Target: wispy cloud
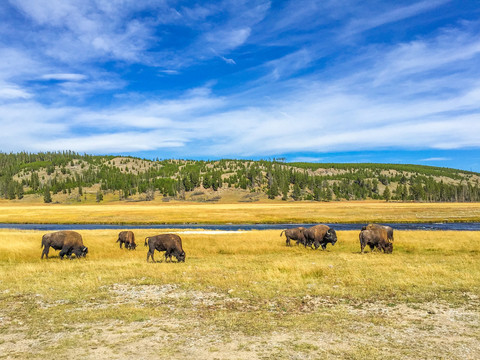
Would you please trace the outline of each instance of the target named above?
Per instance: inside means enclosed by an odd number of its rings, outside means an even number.
[[[445,161],[449,161],[453,159],[446,157],[432,157],[430,158],[421,159],[418,161],[430,162],[441,161],[441,162]]]
[[[3,84],[0,81],[0,99],[28,99],[32,97],[32,94],[25,90],[15,85]]]
[[[86,79],[87,77],[86,76],[82,74],[66,73],[57,73],[55,74],[46,74],[41,76],[41,79],[46,80],[71,81],[81,81]]]
[[[383,25],[390,24],[413,17],[431,10],[452,0],[426,0],[424,1],[416,2],[410,5],[399,7],[379,13],[367,14],[359,19],[352,20],[343,32],[343,36],[348,36],[379,27]]]

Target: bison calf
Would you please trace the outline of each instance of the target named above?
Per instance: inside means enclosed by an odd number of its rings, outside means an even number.
[[[83,245],[82,237],[79,233],[72,231],[56,231],[58,232],[48,233],[44,235],[43,234],[41,247],[43,247],[43,251],[41,257],[43,260],[44,254],[48,260],[48,256],[50,247],[56,250],[61,250],[59,255],[62,260],[65,255],[70,259],[71,259],[72,254],[75,254],[77,258],[85,257],[88,252],[88,248]]]
[[[125,244],[125,249],[135,250],[136,246],[134,233],[131,231],[123,231],[119,233],[118,238],[116,242],[120,242],[120,248],[122,248],[122,244]]]
[[[165,251],[165,261],[171,260],[172,255],[173,257],[174,255],[178,262],[184,262],[186,255],[182,248],[182,243],[181,239],[178,235],[174,234],[162,234],[145,238],[145,247],[148,241],[149,250],[147,254],[147,261],[148,263],[150,256],[155,263],[154,256],[154,251]]]
[[[295,240],[298,246],[300,242],[301,243],[305,245],[305,238],[304,234],[305,228],[303,227],[296,227],[298,228],[287,229],[282,231],[280,235],[280,238],[284,232],[286,239],[286,246],[291,246],[291,240]]]

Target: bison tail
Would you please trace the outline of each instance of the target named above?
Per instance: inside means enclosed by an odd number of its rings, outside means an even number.
[[[280,234],[280,238],[282,235],[285,231],[284,229]]]
[[[147,246],[147,239],[149,239],[149,237],[146,237],[145,240],[144,246]]]

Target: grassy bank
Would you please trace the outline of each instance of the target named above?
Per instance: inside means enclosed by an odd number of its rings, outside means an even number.
[[[207,224],[240,223],[319,223],[368,222],[431,222],[480,221],[480,203],[407,203],[373,202],[330,202],[326,203],[310,202],[280,202],[213,204],[186,203],[182,202],[159,204],[142,203],[102,205],[31,205],[16,203],[0,202],[0,223],[103,223],[146,224],[203,223]]]
[[[37,358],[66,355],[75,358],[119,358],[131,356],[146,358],[185,358],[194,356],[199,359],[366,358],[477,358],[480,354],[477,346],[480,339],[480,232],[433,232],[411,231],[395,232],[394,254],[359,253],[358,231],[339,231],[337,244],[326,251],[315,251],[295,246],[288,249],[277,231],[255,231],[227,234],[206,232],[181,235],[187,256],[186,263],[147,263],[143,237],[154,234],[159,230],[137,230],[137,251],[120,250],[115,243],[117,230],[80,231],[90,252],[85,260],[61,261],[55,256],[47,261],[40,259],[40,232],[30,231],[0,230],[0,357]]]

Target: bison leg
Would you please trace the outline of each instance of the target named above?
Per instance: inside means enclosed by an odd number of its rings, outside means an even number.
[[[71,248],[66,252],[66,256],[67,256],[69,260],[72,260],[73,249]]]
[[[290,241],[290,239],[287,235],[286,237],[286,246],[291,246]]]
[[[45,246],[42,252],[41,258],[42,260],[45,254],[46,258],[47,260],[48,258],[49,250],[50,246],[48,245],[46,246]]]
[[[63,257],[66,255],[67,251],[66,251],[63,249],[62,249],[59,254],[61,260],[63,260]]]
[[[360,243],[361,247],[361,253],[364,253],[364,249],[366,245],[365,242],[361,241]]]

